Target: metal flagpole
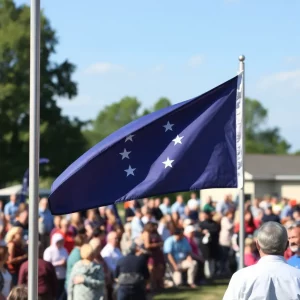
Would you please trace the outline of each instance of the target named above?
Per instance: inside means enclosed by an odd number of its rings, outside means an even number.
[[[241,92],[242,102],[242,108],[243,106],[242,113],[242,157],[243,155],[242,164],[242,174],[243,178],[242,187],[239,191],[239,216],[240,220],[239,237],[239,269],[242,269],[244,266],[244,259],[245,237],[245,230],[244,215],[245,211],[244,202],[244,169],[245,147],[245,124],[244,120],[245,110],[245,63],[244,65],[245,56],[241,55],[243,56],[239,56],[239,71],[242,76]]]
[[[39,151],[40,129],[40,0],[31,0],[30,15],[30,131],[29,160],[29,247],[28,256],[29,264],[28,268],[29,272],[28,285],[28,300],[38,300],[38,213],[39,191]]]

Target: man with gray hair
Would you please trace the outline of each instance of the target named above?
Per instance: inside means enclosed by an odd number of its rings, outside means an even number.
[[[261,257],[257,264],[242,269],[238,271],[233,275],[223,298],[223,300],[237,300],[258,299],[265,300],[270,299],[275,300],[300,299],[300,270],[288,265],[284,259],[283,255],[288,246],[288,239],[287,230],[280,224],[276,222],[265,222],[258,231],[256,245]]]

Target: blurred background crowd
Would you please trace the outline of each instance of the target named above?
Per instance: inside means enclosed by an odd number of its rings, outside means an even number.
[[[83,212],[78,212],[63,216],[52,216],[48,207],[47,198],[41,198],[39,205],[39,263],[39,299],[126,299],[127,294],[144,299],[146,293],[155,293],[172,286],[188,285],[192,288],[205,284],[216,278],[229,278],[238,267],[239,257],[239,224],[241,219],[236,202],[231,195],[226,195],[223,200],[215,201],[211,198],[199,200],[196,193],[192,193],[186,202],[180,194],[176,196],[176,200],[173,204],[168,197],[130,201],[116,206],[101,207]],[[4,300],[13,286],[27,284],[28,276],[27,245],[28,233],[28,207],[26,203],[19,203],[17,195],[11,195],[10,201],[5,204],[1,202],[0,211],[1,236],[0,245],[0,289]],[[241,217],[245,223],[245,266],[254,265],[259,258],[255,243],[256,232],[263,222],[272,221],[280,222],[290,228],[300,220],[300,208],[296,200],[267,196],[262,199],[255,199],[245,202],[245,215]],[[285,253],[286,259],[290,258],[298,249],[297,243],[292,243]]]

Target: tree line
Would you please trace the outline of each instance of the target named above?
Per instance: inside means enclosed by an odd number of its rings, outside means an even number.
[[[72,78],[76,66],[67,60],[59,62],[52,60],[58,41],[57,36],[48,19],[42,14],[41,23],[41,90],[40,95],[41,101],[40,150],[41,156],[49,158],[51,163],[43,167],[41,175],[46,178],[55,178],[71,163],[89,148],[119,128],[141,116],[171,105],[171,101],[166,98],[160,98],[152,107],[143,110],[141,101],[134,97],[124,97],[119,101],[102,108],[95,120],[85,121],[63,115],[57,99],[62,98],[74,99],[78,92],[78,85]],[[29,89],[30,43],[30,12],[29,7],[25,5],[17,6],[13,0],[0,0],[0,187],[15,181],[20,181],[25,171],[28,167],[29,149]],[[246,98],[246,153],[266,153],[283,154],[288,153],[290,146],[286,140],[281,136],[279,128],[275,127],[271,128],[266,127],[268,112],[259,101]]]

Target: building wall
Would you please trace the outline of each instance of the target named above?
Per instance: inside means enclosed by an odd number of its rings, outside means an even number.
[[[232,194],[234,198],[237,195],[238,191],[237,189],[231,188],[222,188],[218,189],[209,189],[201,190],[200,193],[200,198],[202,201],[203,204],[209,196],[211,196],[213,200],[220,201],[218,200],[223,200],[225,195],[230,194]]]
[[[238,194],[238,189],[230,188],[222,188],[218,189],[209,189],[201,190],[200,193],[200,198],[202,201],[203,204],[207,197],[211,196],[213,200],[223,200],[225,195],[230,194],[233,196],[233,200]],[[255,187],[255,185],[253,181],[246,181],[244,190],[245,194],[247,194],[254,195]]]
[[[278,193],[280,196],[281,190],[280,186],[277,185],[275,181],[261,180],[256,180],[255,183],[255,189],[254,193],[256,197],[263,197],[266,195],[270,195],[274,193]]]
[[[296,200],[300,201],[300,182],[298,181],[279,181],[278,184],[280,188],[281,192],[281,196],[284,197],[295,199],[298,199]]]
[[[259,180],[254,181],[245,181],[245,194],[251,195],[251,197],[263,197],[266,195],[270,195],[275,193],[279,196],[284,197],[296,199],[300,202],[300,181],[277,181]],[[203,204],[209,195],[215,200],[223,200],[225,195],[230,194],[235,198],[238,194],[238,189],[232,189],[226,188],[228,189],[208,189],[200,191],[200,198]]]

